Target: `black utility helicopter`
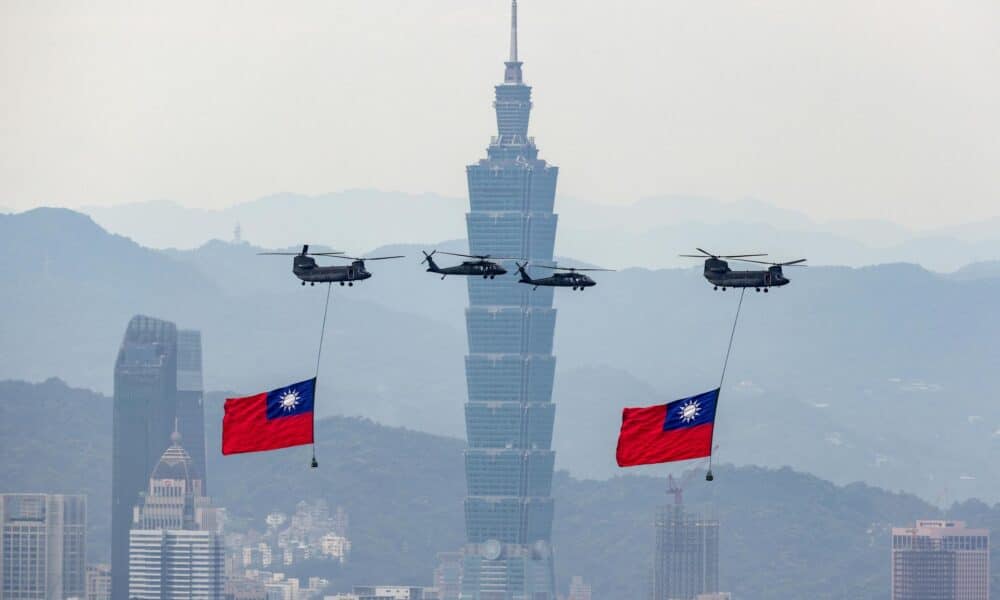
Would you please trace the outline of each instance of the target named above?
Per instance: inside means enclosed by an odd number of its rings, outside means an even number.
[[[713,289],[719,290],[720,286],[724,292],[728,287],[739,288],[755,288],[758,293],[762,290],[766,293],[770,287],[778,287],[786,285],[791,281],[782,274],[782,266],[799,265],[808,259],[801,259],[780,263],[765,261],[754,260],[750,257],[761,257],[767,254],[751,254],[720,256],[714,255],[700,248],[695,248],[702,254],[698,255],[679,255],[684,257],[705,259],[703,275],[713,285]],[[731,259],[760,264],[769,265],[768,270],[753,270],[735,271],[730,269],[727,261],[722,259]]]
[[[526,270],[528,263],[515,263],[521,276],[519,283],[532,285],[534,290],[540,286],[549,287],[570,287],[574,290],[582,291],[586,288],[595,286],[596,282],[588,276],[579,272],[583,271],[613,271],[613,269],[591,268],[556,267],[541,265],[534,266],[557,271],[551,277],[532,279]]]
[[[435,250],[429,254],[423,250],[425,258],[420,264],[427,263],[427,272],[440,274],[443,280],[447,275],[470,276],[481,276],[485,279],[492,279],[499,275],[505,275],[508,271],[502,265],[489,259],[494,258],[489,255],[470,255],[440,251],[443,254],[473,259],[464,261],[459,265],[442,268],[437,265],[432,258],[439,251]],[[505,258],[495,257],[495,260],[513,260]]]
[[[309,245],[303,245],[302,251],[298,253],[280,252],[269,252],[257,253],[261,255],[287,255],[294,256],[292,270],[294,275],[300,279],[303,286],[308,282],[310,284],[339,282],[341,286],[346,285],[353,286],[354,282],[370,278],[373,274],[365,269],[365,261],[404,258],[404,256],[390,256],[361,258],[346,256],[341,252],[327,252],[309,253]],[[312,256],[323,256],[331,258],[338,258],[353,261],[349,266],[318,266]]]

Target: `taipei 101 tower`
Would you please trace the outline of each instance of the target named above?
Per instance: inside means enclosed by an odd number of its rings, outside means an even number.
[[[509,275],[493,280],[475,277],[468,279],[469,307],[466,312],[469,352],[466,361],[468,401],[465,407],[468,446],[464,456],[468,495],[465,502],[466,543],[462,585],[462,600],[555,600],[551,534],[553,518],[552,482],[554,453],[551,449],[554,409],[551,399],[555,361],[552,352],[555,317],[552,288],[537,288],[517,283],[517,277]],[[510,52],[502,84],[495,86],[495,105],[498,133],[491,141],[485,158],[467,168],[470,208],[467,219],[470,254],[523,258],[534,264],[552,264],[557,219],[553,207],[558,169],[539,159],[534,142],[527,134],[531,104],[531,87],[524,84],[517,48],[517,0],[512,1]],[[510,274],[516,272],[512,264],[505,264]]]

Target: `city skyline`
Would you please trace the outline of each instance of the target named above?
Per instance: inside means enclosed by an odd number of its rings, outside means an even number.
[[[1000,177],[1000,82],[1000,5],[981,0],[946,7],[930,2],[805,6],[792,0],[690,6],[641,0],[626,6],[566,0],[414,3],[310,0],[283,10],[272,0],[225,6],[215,0],[143,7],[98,0],[86,6],[8,3],[0,8],[0,78],[12,84],[0,105],[0,289],[0,480],[0,600],[771,600],[779,597],[836,600],[1000,600],[1000,562],[990,533],[1000,530],[1000,409],[987,376],[1000,362]],[[299,260],[372,262],[373,279],[317,288],[287,262],[257,256],[292,253]],[[546,287],[539,276],[598,270],[585,293]],[[262,188],[311,192],[342,181],[349,192],[308,196],[288,191],[219,211]],[[479,275],[437,269],[434,254],[479,261]],[[772,266],[725,280],[712,275],[739,262]],[[142,193],[162,193],[172,201],[123,204]],[[235,422],[249,452],[231,453]],[[16,208],[62,201],[86,208]],[[448,193],[409,194],[423,184]]]

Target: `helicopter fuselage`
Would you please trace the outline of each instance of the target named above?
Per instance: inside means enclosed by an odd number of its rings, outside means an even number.
[[[303,284],[328,283],[338,282],[342,285],[353,285],[353,282],[368,279],[373,275],[365,269],[364,261],[354,261],[348,266],[318,266],[314,260],[307,256],[295,256],[293,263],[293,273]]]
[[[428,258],[429,265],[426,271],[442,275],[442,278],[448,275],[467,276],[479,276],[492,279],[499,275],[505,275],[508,271],[501,265],[494,262],[485,260],[473,261],[464,261],[459,265],[441,268],[432,259]]]
[[[561,273],[556,273],[550,276],[542,278],[531,278],[522,268],[519,283],[531,285],[535,287],[569,287],[575,290],[582,290],[586,288],[595,286],[596,282],[589,276],[577,272]]]
[[[704,278],[718,288],[744,288],[767,289],[771,287],[778,287],[786,285],[791,281],[783,275],[781,266],[773,266],[765,270],[745,270],[735,271],[730,269],[727,262],[719,259],[709,259],[705,261]]]

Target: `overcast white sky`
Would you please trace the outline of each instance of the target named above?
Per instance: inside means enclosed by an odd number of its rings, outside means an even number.
[[[170,1],[0,2],[0,206],[21,209],[44,204],[73,206],[171,199],[188,206],[221,207],[280,191],[319,193],[361,187],[465,196],[464,166],[480,158],[493,131],[492,86],[500,80],[507,47],[507,0]],[[821,1],[521,0],[520,51],[536,102],[531,127],[544,157],[561,167],[559,194],[604,203],[622,203],[657,194],[693,194],[729,199],[751,196],[827,218],[884,218],[918,228],[1000,216],[1000,1]]]

